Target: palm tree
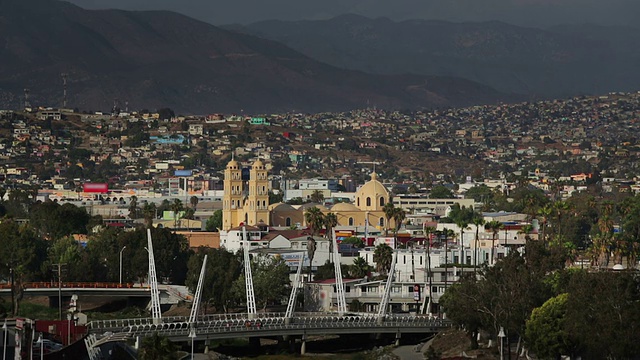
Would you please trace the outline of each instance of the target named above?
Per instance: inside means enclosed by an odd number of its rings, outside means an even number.
[[[177,229],[179,218],[178,214],[182,211],[184,210],[184,206],[181,200],[176,198],[170,206],[171,211],[174,213],[174,230]]]
[[[435,233],[436,228],[432,226],[425,226],[424,229],[426,238],[428,242],[427,247],[427,274],[428,278],[429,288],[430,303],[432,303],[432,274],[430,258],[431,238],[431,234]],[[431,308],[425,310],[428,312],[426,313],[431,314]]]
[[[460,245],[463,246],[463,240],[464,230],[465,230],[469,229],[468,225],[469,225],[468,221],[465,219],[461,219],[463,218],[456,220],[455,223],[460,229]]]
[[[316,203],[323,203],[324,199],[324,195],[322,191],[318,190],[314,190],[311,194],[310,197],[311,202]]]
[[[386,244],[381,244],[376,247],[374,251],[373,260],[376,264],[376,271],[382,275],[388,275],[391,265],[393,257],[393,249]]]
[[[190,204],[194,211],[195,211],[199,202],[199,201],[198,197],[194,195],[195,196],[190,197]]]
[[[305,220],[307,224],[311,229],[313,235],[317,235],[324,226],[325,224],[325,216],[322,212],[318,207],[313,206],[307,209],[304,214]]]
[[[372,268],[364,258],[360,257],[356,257],[353,262],[349,269],[349,275],[354,278],[363,278],[368,276]]]
[[[153,223],[157,209],[155,203],[151,202],[151,203],[148,202],[144,205],[142,210],[146,228],[151,228]]]
[[[307,253],[309,260],[308,277],[309,281],[311,281],[312,269],[312,263],[315,255],[316,249],[316,242],[312,235],[307,238]]]
[[[132,219],[137,219],[138,217],[138,213],[139,211],[137,202],[138,200],[137,196],[133,195],[135,196],[131,196],[128,210],[129,212],[129,218]]]
[[[394,234],[394,245],[396,249],[398,247],[397,242],[397,235],[400,228],[402,224],[406,217],[406,214],[403,208],[395,208],[393,213],[393,217],[395,225]]]
[[[388,234],[390,219],[393,217],[395,210],[393,203],[389,202],[384,205],[383,209],[382,209],[386,219],[385,234],[385,236],[388,236]]]
[[[477,259],[478,250],[479,242],[479,228],[485,224],[485,221],[480,214],[475,214],[472,220],[472,222],[476,227],[475,243],[474,248],[474,272],[476,268],[477,269],[478,264]]]
[[[329,248],[330,258],[333,254],[333,239],[331,235],[332,234],[332,230],[338,223],[337,216],[335,213],[329,212],[324,217],[324,224],[326,232],[325,233],[326,238],[329,240]]]
[[[553,212],[553,209],[551,205],[547,204],[538,211],[538,215],[541,215],[543,225],[542,228],[542,239],[545,244],[546,244],[546,229],[549,218]]]
[[[492,233],[492,239],[491,258],[491,262],[495,264],[495,258],[494,260],[495,255],[494,253],[495,243],[498,233],[504,226],[501,222],[494,220],[491,221],[485,224],[485,229],[490,230]]]

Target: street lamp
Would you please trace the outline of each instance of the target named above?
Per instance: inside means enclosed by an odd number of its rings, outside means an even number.
[[[122,282],[122,258],[123,252],[126,248],[126,245],[120,250],[119,255],[119,283],[121,286]]]
[[[500,360],[503,360],[504,358],[503,341],[506,336],[504,331],[503,327],[500,327],[500,329],[498,335],[497,335],[500,341]]]
[[[194,358],[194,341],[197,335],[194,327],[194,325],[192,322],[190,331],[189,336],[191,339],[191,360],[195,359]]]
[[[40,359],[43,360],[44,360],[44,342],[43,340],[42,333],[40,333],[39,337],[36,342],[36,344],[40,344]]]
[[[2,327],[4,334],[3,354],[3,360],[6,360],[7,350],[7,325],[6,318]]]

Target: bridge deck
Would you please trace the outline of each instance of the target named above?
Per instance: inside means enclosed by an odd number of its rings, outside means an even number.
[[[215,315],[201,317],[193,326],[197,339],[219,339],[241,337],[265,337],[291,335],[298,336],[329,334],[371,333],[433,333],[454,325],[448,320],[434,319],[427,316],[401,316],[393,315],[380,319],[371,314],[357,314],[342,316],[331,314],[297,314],[288,320],[278,312],[271,314],[257,314],[253,319],[249,319],[246,314],[237,314]],[[110,320],[90,323],[90,332],[97,334],[118,335],[126,334],[131,337],[144,337],[149,336],[156,332],[173,340],[178,341],[188,340],[192,325],[183,317],[165,318],[161,324],[153,324],[152,319],[138,319]]]

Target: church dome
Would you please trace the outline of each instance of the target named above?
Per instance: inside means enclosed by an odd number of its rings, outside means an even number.
[[[381,182],[377,180],[377,175],[374,171],[371,175],[371,180],[366,183],[358,190],[356,198],[356,207],[361,210],[374,211],[380,211],[389,200],[390,199],[389,192]]]
[[[331,212],[346,212],[361,211],[356,206],[350,203],[337,203],[330,208]]]

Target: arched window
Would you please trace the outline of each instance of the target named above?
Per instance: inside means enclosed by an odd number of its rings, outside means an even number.
[[[380,217],[379,220],[379,226],[382,226],[380,227],[384,226],[384,217]]]
[[[348,220],[348,222],[349,226],[353,226],[354,224],[354,220],[351,216]]]
[[[385,203],[385,201],[384,197],[380,197],[379,202],[379,206],[384,207]]]
[[[360,199],[358,196],[357,201],[357,205],[359,208],[360,204]]]
[[[371,199],[372,198],[368,197],[366,199],[366,206],[369,207],[371,206]]]
[[[289,217],[288,216],[285,220],[285,226],[291,226],[291,218]]]

